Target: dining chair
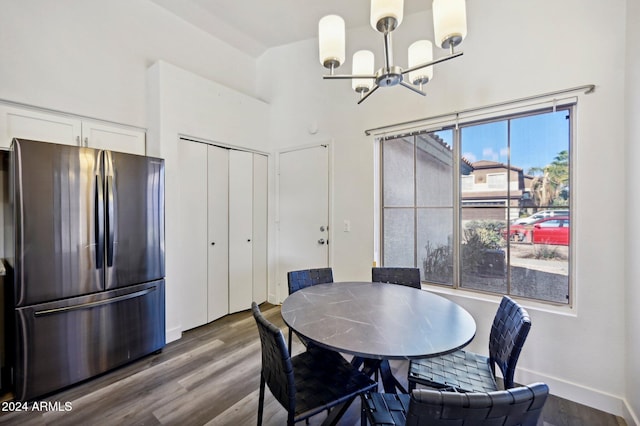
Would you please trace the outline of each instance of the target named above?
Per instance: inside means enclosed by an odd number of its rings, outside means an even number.
[[[327,267],[325,268],[309,269],[293,271],[287,273],[289,295],[301,289],[319,284],[332,283],[333,281],[333,277],[332,268]],[[290,355],[292,348],[292,340],[293,330],[289,327],[288,338],[288,348]],[[302,337],[298,336],[305,346],[308,346],[308,341]]]
[[[418,268],[396,267],[372,267],[372,282],[379,282],[397,284],[413,287],[421,290],[421,284],[420,271]]]
[[[257,425],[261,426],[264,408],[265,386],[266,384],[275,398],[288,412],[287,425],[293,425],[299,421],[305,420],[325,410],[336,409],[340,410],[337,419],[347,409],[350,402],[363,393],[377,389],[377,384],[363,373],[355,368],[338,353],[314,347],[293,357],[289,355],[282,331],[263,316],[257,304],[252,302],[252,312],[257,325],[261,343],[262,363],[260,375],[259,401]],[[342,408],[333,408],[343,403]]]
[[[514,374],[519,356],[531,326],[531,321],[527,312],[524,308],[507,296],[503,296],[492,324],[489,341],[489,357],[474,353],[461,350],[441,356],[418,359],[410,361],[408,372],[409,390],[415,389],[417,383],[434,388],[446,388],[451,387],[462,392],[483,392],[493,391],[498,389],[495,377],[495,366],[497,365],[502,374],[504,382],[504,388],[508,389],[514,386]]]
[[[464,425],[471,426],[507,425],[536,426],[549,393],[549,387],[543,383],[535,383],[530,385],[489,392],[465,393],[428,389],[416,389],[411,394],[367,393],[362,396],[362,426],[366,425],[367,420],[373,426],[405,425],[409,426],[426,425],[435,426]]]

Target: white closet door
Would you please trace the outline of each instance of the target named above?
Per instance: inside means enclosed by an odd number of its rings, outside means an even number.
[[[225,315],[229,312],[229,150],[209,145],[208,150],[208,284],[208,323]]]
[[[188,141],[180,140],[178,152],[180,176],[180,199],[179,204],[181,212],[179,225],[182,245],[174,248],[183,266],[183,273],[179,280],[180,292],[182,299],[182,326],[184,331],[207,323],[207,250],[208,240],[206,231],[207,227],[207,145]]]
[[[268,172],[268,157],[263,155],[254,154],[253,159],[253,265],[253,300],[260,304],[267,300],[267,220]]]
[[[229,313],[236,312],[250,308],[253,296],[252,234],[253,200],[252,192],[253,180],[253,153],[231,150],[229,154]]]

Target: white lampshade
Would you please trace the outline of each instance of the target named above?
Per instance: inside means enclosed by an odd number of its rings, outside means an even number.
[[[345,62],[345,22],[340,16],[334,15],[328,15],[320,19],[318,27],[319,51],[319,59],[321,64],[329,68],[333,62],[336,68]]]
[[[467,36],[466,9],[465,0],[434,0],[432,6],[434,22],[435,43],[442,48],[449,48],[450,44],[457,45]]]
[[[353,57],[352,74],[355,75],[373,75],[374,67],[374,56],[373,52],[366,50],[361,50],[354,53]],[[368,92],[373,86],[374,79],[352,79],[352,88],[357,92]]]
[[[408,62],[409,68],[425,63],[433,61],[433,46],[430,40],[418,40],[409,46],[408,53]],[[429,81],[433,78],[433,66],[429,66],[409,73],[409,81],[414,84],[423,84]]]
[[[396,21],[395,27],[389,29],[392,30],[401,24],[403,17],[403,6],[404,0],[371,0],[371,10],[370,21],[371,25],[375,30],[380,31],[382,30],[378,27],[378,23],[381,19],[390,18],[394,18]]]

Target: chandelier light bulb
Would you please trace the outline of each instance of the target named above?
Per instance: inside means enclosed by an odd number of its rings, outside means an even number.
[[[466,11],[466,7],[465,0],[434,0],[432,6],[434,25],[435,42],[439,46],[445,49],[451,49],[461,43],[467,34]]]
[[[408,62],[409,68],[433,61],[433,46],[431,41],[427,40],[418,40],[409,46],[408,53]],[[433,78],[433,66],[429,66],[409,73],[409,80],[412,84],[421,86],[425,84]]]
[[[372,75],[374,70],[374,56],[373,52],[366,50],[361,50],[354,53],[353,57],[352,72],[353,75]],[[374,79],[370,79],[354,78],[352,81],[352,86],[353,90],[359,93],[368,92],[373,86]]]
[[[401,24],[403,17],[403,8],[404,0],[371,0],[371,9],[370,22],[372,27],[379,32],[391,32]]]
[[[324,67],[332,69],[339,67],[345,60],[345,22],[339,15],[327,15],[320,20],[318,26],[319,52],[319,58],[320,62]]]

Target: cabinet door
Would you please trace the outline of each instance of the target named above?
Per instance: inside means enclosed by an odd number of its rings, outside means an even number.
[[[208,146],[208,276],[208,321],[210,322],[225,315],[229,312],[229,149],[212,146]]]
[[[145,155],[146,151],[145,146],[145,132],[140,130],[91,122],[82,121],[82,145],[94,148],[141,155]]]
[[[70,145],[79,145],[81,133],[81,121],[75,118],[42,112],[5,105],[0,105],[0,147],[9,147],[13,138],[20,138],[48,142]]]
[[[182,239],[182,246],[173,248],[182,267],[182,274],[177,281],[182,299],[182,326],[185,330],[207,323],[207,255],[208,239],[206,231],[207,227],[207,145],[188,141],[180,140],[178,152],[180,176],[180,198],[178,202],[180,213],[179,231]]]
[[[268,172],[268,157],[263,155],[254,154],[253,175],[253,300],[260,304],[267,300],[267,221]]]
[[[253,295],[252,231],[253,205],[252,189],[253,183],[253,153],[231,150],[229,154],[229,313],[236,312],[250,308]]]

